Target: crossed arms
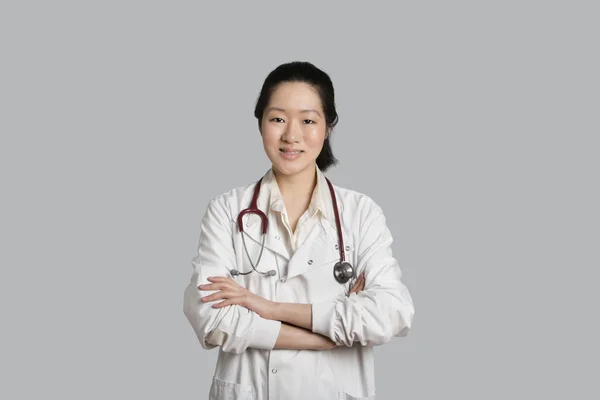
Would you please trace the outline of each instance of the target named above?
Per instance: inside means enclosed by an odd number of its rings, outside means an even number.
[[[401,275],[399,266],[391,254],[391,236],[382,213],[377,207],[365,220],[363,233],[357,247],[359,263],[357,269],[365,271],[365,276],[357,281],[350,296],[342,295],[330,300],[309,304],[275,303],[261,297],[240,286],[227,273],[235,263],[234,254],[231,242],[231,227],[223,222],[230,220],[225,208],[216,198],[210,202],[201,224],[198,254],[192,262],[195,271],[184,294],[184,313],[192,326],[203,348],[210,349],[219,346],[226,352],[243,353],[247,348],[266,349],[300,349],[323,350],[342,345],[351,346],[358,342],[362,345],[378,345],[388,342],[393,336],[405,336],[410,328],[414,312],[411,296],[400,280]]]

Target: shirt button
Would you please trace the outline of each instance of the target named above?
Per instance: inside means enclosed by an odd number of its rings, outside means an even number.
[[[273,374],[277,373],[277,369],[272,369],[272,373],[275,373]]]
[[[280,240],[280,237],[279,236],[275,236],[276,241],[277,240]]]
[[[312,265],[313,261],[314,260],[308,260],[308,264],[311,265]]]
[[[339,248],[339,247],[336,243],[335,248],[337,251]]]
[[[282,278],[284,279],[280,279],[281,284],[282,283],[285,283],[286,281],[286,279]]]

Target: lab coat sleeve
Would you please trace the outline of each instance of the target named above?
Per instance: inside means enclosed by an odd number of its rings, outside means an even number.
[[[233,246],[231,221],[221,200],[214,198],[209,204],[201,222],[197,255],[192,259],[193,273],[189,283],[184,292],[183,311],[199,340],[202,347],[208,350],[220,346],[223,351],[239,354],[250,348],[269,350],[273,349],[280,330],[281,321],[267,320],[244,307],[236,305],[227,306],[219,309],[212,308],[213,302],[204,303],[201,298],[217,291],[202,291],[198,289],[198,285],[211,283],[206,278],[214,276],[231,276],[229,271],[236,266],[235,255]]]
[[[401,281],[401,270],[397,261],[392,254],[392,235],[386,224],[385,216],[380,208],[376,207],[375,216],[367,222],[357,246],[358,256],[358,273],[365,271],[366,285],[364,290],[347,296],[343,294],[333,299],[312,303],[313,322],[312,331],[328,337],[333,341],[341,345],[350,346],[357,342],[364,346],[373,346],[385,344],[393,338],[406,336],[411,326],[415,310],[412,299],[407,288]]]

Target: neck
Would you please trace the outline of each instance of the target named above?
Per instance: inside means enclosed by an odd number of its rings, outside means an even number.
[[[312,195],[317,182],[316,164],[314,167],[306,169],[294,175],[284,175],[279,173],[273,168],[273,172],[282,196],[292,198],[298,198]]]

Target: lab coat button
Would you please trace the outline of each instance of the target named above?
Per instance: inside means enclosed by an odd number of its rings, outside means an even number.
[[[336,243],[335,248],[337,251],[339,248],[339,247]]]
[[[275,236],[276,241],[277,240],[280,240],[280,237],[279,236]]]
[[[350,249],[350,246],[346,246],[345,249],[347,251],[351,250]]]
[[[313,261],[314,260],[308,260],[308,264],[311,265],[312,265]]]
[[[285,283],[286,281],[285,277],[284,279],[283,277],[280,281],[281,283]]]
[[[276,374],[274,373],[277,373],[277,369],[274,369],[273,368],[272,373]]]

